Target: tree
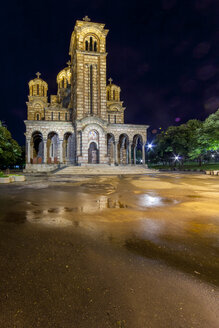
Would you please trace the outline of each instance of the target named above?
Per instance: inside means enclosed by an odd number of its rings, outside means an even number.
[[[194,133],[194,137],[191,143],[191,145],[189,153],[189,157],[192,159],[198,159],[199,161],[199,165],[203,164],[202,163],[203,158],[207,153],[208,151],[217,150],[219,149],[219,110],[217,110],[217,112],[213,114],[212,114],[204,121],[200,127],[197,127]]]
[[[21,156],[21,148],[16,141],[12,138],[11,134],[6,127],[4,127],[0,120],[0,166],[3,167],[7,167],[11,165],[15,165],[20,158]]]

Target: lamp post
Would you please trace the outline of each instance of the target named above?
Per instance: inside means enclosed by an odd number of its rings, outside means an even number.
[[[149,161],[149,151],[153,149],[154,145],[152,143],[148,143],[150,144],[147,144],[147,148],[148,152],[147,153],[147,165]]]

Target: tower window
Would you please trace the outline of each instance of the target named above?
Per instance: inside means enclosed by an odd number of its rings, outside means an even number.
[[[39,84],[37,84],[37,95],[39,95]]]
[[[68,117],[67,119],[67,113],[65,113],[65,119],[67,122]]]
[[[33,85],[31,88],[31,94],[33,97]]]
[[[43,97],[45,95],[44,88],[45,87],[42,88],[43,92]]]
[[[51,112],[51,120],[53,120],[53,112]]]
[[[107,99],[109,102],[110,98],[110,93],[108,89],[107,94]]]
[[[108,121],[110,124],[110,115],[108,115]]]
[[[115,90],[113,90],[113,100],[115,100]]]
[[[85,41],[85,48],[87,52],[88,50],[88,41]]]
[[[58,112],[58,120],[60,120],[60,112]]]
[[[90,51],[93,51],[93,40],[91,36],[90,39]]]
[[[64,79],[63,77],[62,84],[62,88],[64,88]]]
[[[92,116],[93,112],[93,68],[91,64],[90,69],[90,113]]]
[[[114,123],[116,123],[116,115],[114,115]]]
[[[94,45],[94,51],[97,52],[97,42],[95,40]]]
[[[40,115],[38,113],[36,116],[37,121],[38,120],[40,119]]]

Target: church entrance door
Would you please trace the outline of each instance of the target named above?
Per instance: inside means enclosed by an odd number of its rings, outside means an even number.
[[[99,153],[97,148],[97,144],[95,142],[91,142],[88,150],[88,163],[91,164],[98,164],[99,162]]]

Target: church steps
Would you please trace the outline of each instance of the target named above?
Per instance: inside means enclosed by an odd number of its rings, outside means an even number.
[[[157,171],[146,168],[146,166],[116,166],[100,165],[102,166],[96,165],[86,165],[84,166],[68,166],[63,168],[59,170],[54,173],[56,175],[110,175],[131,174],[140,174],[153,173]]]

